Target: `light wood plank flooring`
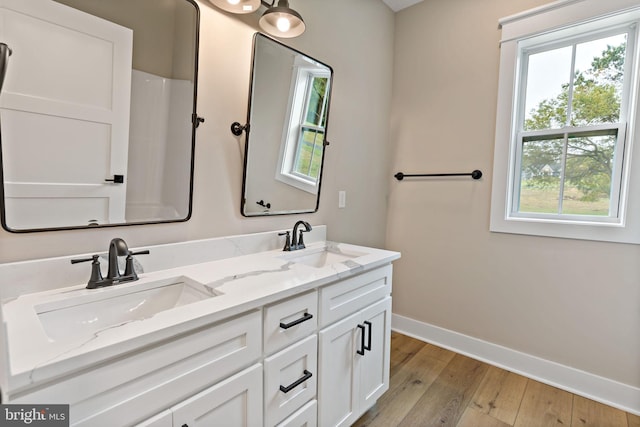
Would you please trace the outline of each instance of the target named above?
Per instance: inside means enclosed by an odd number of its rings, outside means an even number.
[[[575,427],[640,427],[640,417],[616,409],[441,348],[397,333],[391,333],[391,368],[390,389],[378,400],[377,404],[356,422],[355,426],[387,427],[396,426],[421,427],[440,426],[463,427],[541,427],[552,426]]]

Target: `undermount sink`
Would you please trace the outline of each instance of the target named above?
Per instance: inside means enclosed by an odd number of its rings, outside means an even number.
[[[183,276],[138,284],[134,283],[95,290],[83,295],[41,304],[34,307],[45,333],[52,341],[66,341],[87,338],[97,335],[101,331],[131,322],[149,318],[160,312],[220,295],[221,293]]]
[[[292,252],[281,257],[293,263],[298,263],[317,268],[321,268],[330,265],[344,262],[351,259],[357,258],[366,254],[361,252],[351,251],[345,251],[340,248],[331,246],[322,246],[324,247],[316,248],[304,249],[299,252]]]

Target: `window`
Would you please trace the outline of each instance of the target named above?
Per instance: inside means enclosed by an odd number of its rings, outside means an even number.
[[[295,67],[292,83],[290,109],[287,119],[281,152],[280,160],[276,174],[276,179],[310,193],[317,193],[317,184],[320,176],[325,140],[326,125],[331,81],[330,72],[325,67],[320,69],[306,65]]]
[[[522,68],[519,78],[521,87],[516,142],[516,161],[512,215],[544,218],[567,217],[582,221],[599,221],[618,218],[619,194],[626,122],[627,92],[623,90],[627,60],[627,43],[631,30],[627,28],[615,30],[612,35],[588,34],[550,46],[546,45],[520,49]]]
[[[504,39],[502,44],[491,221],[491,231],[601,240],[640,242],[640,221],[629,215],[638,203],[633,198],[631,188],[640,188],[632,179],[632,153],[639,144],[633,143],[637,97],[637,27],[640,20],[640,9],[602,10],[603,5],[595,0],[557,3],[502,21]],[[633,2],[614,0],[607,7],[612,8]]]

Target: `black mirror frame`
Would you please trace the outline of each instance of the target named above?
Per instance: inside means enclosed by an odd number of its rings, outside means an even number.
[[[195,0],[182,0],[187,2],[193,6],[195,11],[194,57],[194,71],[192,115],[191,148],[189,191],[189,203],[186,218],[151,221],[143,221],[122,223],[73,226],[51,227],[46,227],[34,229],[12,229],[7,223],[5,208],[4,197],[5,193],[4,184],[3,159],[2,155],[1,132],[0,133],[0,222],[3,229],[9,232],[18,234],[25,233],[44,232],[70,230],[81,230],[114,227],[184,222],[188,221],[192,217],[194,178],[195,156],[196,130],[205,119],[197,115],[197,100],[198,78],[199,54],[200,22],[200,8]]]
[[[319,208],[322,182],[322,178],[324,173],[324,164],[326,156],[326,147],[330,145],[326,137],[329,128],[331,101],[333,89],[333,81],[334,71],[332,67],[323,62],[262,33],[256,32],[253,37],[251,69],[249,81],[249,89],[247,115],[245,125],[235,122],[231,125],[231,130],[234,135],[240,136],[244,129],[245,136],[242,191],[240,201],[240,212],[242,216],[248,218],[270,216],[293,215],[309,213],[316,213]],[[246,191],[249,144],[251,112],[253,93],[253,87],[257,41],[258,37],[262,37],[276,44],[308,58],[327,67],[330,72],[330,90],[327,102],[327,113],[325,128],[325,136],[324,147],[322,157],[320,164],[320,171],[315,208],[307,210],[299,210],[268,212],[261,214],[257,214],[247,215],[244,208],[247,202],[245,197]]]

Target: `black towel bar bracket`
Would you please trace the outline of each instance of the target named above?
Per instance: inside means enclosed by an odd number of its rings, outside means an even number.
[[[398,181],[402,181],[405,177],[436,177],[459,176],[471,176],[475,180],[479,180],[482,176],[482,172],[479,170],[475,170],[470,173],[447,173],[425,174],[405,174],[401,172],[396,173],[394,176]]]

